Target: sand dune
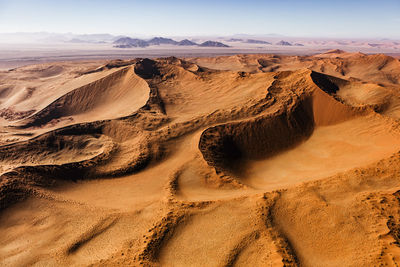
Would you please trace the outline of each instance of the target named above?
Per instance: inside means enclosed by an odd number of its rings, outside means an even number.
[[[27,122],[23,121],[23,127],[40,127],[49,123],[53,120],[62,120],[68,117],[75,123],[94,120],[119,118],[132,113],[144,105],[148,99],[149,89],[147,83],[133,73],[133,67],[127,67],[111,74],[101,79],[79,88],[73,90],[59,98],[43,109],[27,118]],[[117,106],[114,105],[118,102]]]
[[[307,68],[330,75],[347,79],[354,78],[377,83],[399,84],[400,78],[398,70],[400,63],[398,59],[382,54],[367,55],[362,53],[347,53],[339,50],[333,50],[323,54],[308,56],[258,55],[245,55],[223,56],[212,58],[188,58],[188,60],[202,66],[216,69],[233,70],[237,71],[242,70],[249,72],[295,70],[303,68]]]
[[[400,144],[400,60],[383,55],[369,55],[333,50],[326,53],[312,56],[240,55],[209,58],[185,58],[136,59],[127,61],[58,63],[27,66],[0,73],[0,200],[0,265],[11,266],[141,266],[395,266],[400,260],[399,234]]]

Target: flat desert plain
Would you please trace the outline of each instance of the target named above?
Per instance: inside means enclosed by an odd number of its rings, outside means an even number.
[[[0,266],[309,266],[397,266],[400,259],[400,59],[381,54],[370,55],[333,50],[325,53],[308,56],[274,55],[236,55],[212,57],[156,58],[139,58],[127,60],[70,61],[23,66],[0,72]]]

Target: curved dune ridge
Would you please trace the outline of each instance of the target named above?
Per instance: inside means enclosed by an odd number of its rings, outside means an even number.
[[[166,58],[103,62],[55,63],[24,67],[0,73],[0,90],[0,265],[11,266],[41,265],[46,266],[234,266],[359,266],[394,265],[399,262],[400,196],[400,126],[400,62],[384,55],[369,55],[333,50],[323,54],[311,56],[244,55],[210,58]]]
[[[204,131],[200,139],[199,148],[207,162],[211,165],[223,168],[224,165],[231,164],[238,166],[237,160],[242,157],[251,159],[271,156],[296,145],[308,138],[312,133],[314,129],[320,126],[336,124],[350,119],[362,113],[356,109],[338,102],[319,88],[315,88],[314,90],[301,96],[296,98],[289,106],[285,106],[271,114],[263,115],[247,120],[215,126]]]
[[[135,111],[146,103],[149,92],[149,88],[146,82],[135,74],[132,67],[126,67],[100,79],[73,90],[59,98],[43,109],[29,117],[23,127],[37,127],[42,126],[54,120],[70,117],[75,122],[79,122],[106,119],[112,119],[128,115]]]

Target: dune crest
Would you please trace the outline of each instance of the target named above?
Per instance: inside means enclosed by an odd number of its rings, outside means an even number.
[[[101,79],[67,93],[43,109],[29,117],[25,123],[24,121],[23,127],[39,127],[45,125],[53,120],[62,119],[68,117],[75,123],[84,121],[86,117],[91,118],[86,121],[106,119],[111,119],[129,115],[141,107],[146,103],[150,90],[146,82],[136,75],[132,67],[126,67]],[[115,102],[119,102],[118,106],[113,105]]]

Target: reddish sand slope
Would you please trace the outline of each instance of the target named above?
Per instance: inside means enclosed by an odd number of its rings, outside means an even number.
[[[136,59],[128,61],[59,63],[28,66],[0,73],[0,266],[331,266],[396,266],[400,260],[400,60],[383,55],[367,55],[336,50],[324,54],[311,56],[244,55],[210,58],[188,58]]]

